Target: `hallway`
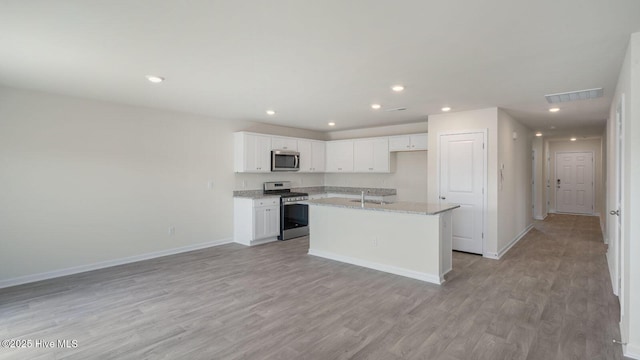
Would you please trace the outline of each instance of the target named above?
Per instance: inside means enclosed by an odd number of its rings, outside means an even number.
[[[612,339],[620,339],[618,324],[619,314],[618,300],[612,293],[606,258],[606,246],[603,242],[598,217],[551,214],[543,221],[536,221],[533,229],[497,263],[478,258],[457,254],[454,266],[456,272],[448,285],[452,286],[464,278],[463,283],[481,286],[490,285],[492,297],[497,304],[502,304],[495,319],[486,331],[506,339],[508,343],[515,343],[520,350],[528,353],[526,359],[623,359],[621,346],[612,343]],[[504,296],[495,295],[504,291]],[[494,274],[487,277],[488,272]]]

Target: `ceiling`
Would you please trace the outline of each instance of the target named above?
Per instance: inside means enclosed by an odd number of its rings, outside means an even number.
[[[640,30],[640,0],[542,0],[530,1],[494,0],[473,1],[307,0],[178,1],[172,0],[0,0],[0,84],[129,104],[208,115],[216,119],[249,120],[320,131],[329,131],[426,121],[428,115],[440,113],[443,106],[451,106],[451,112],[499,106],[532,129],[557,134],[565,132],[584,136],[602,132],[630,35]],[[604,87],[604,98],[559,104],[561,111],[549,114],[545,94],[593,88]],[[167,78],[162,84],[151,84],[144,76],[152,74]],[[389,88],[396,83],[406,86],[404,91],[396,94]],[[372,102],[382,104],[380,111],[369,108]],[[277,111],[272,117],[264,113],[267,108]],[[405,111],[384,111],[405,106]],[[337,125],[332,128],[326,124],[332,120]]]

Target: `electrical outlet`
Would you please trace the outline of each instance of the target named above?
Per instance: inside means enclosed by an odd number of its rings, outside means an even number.
[[[175,234],[175,228],[174,226],[170,226],[169,229],[168,233],[170,236],[174,236]]]

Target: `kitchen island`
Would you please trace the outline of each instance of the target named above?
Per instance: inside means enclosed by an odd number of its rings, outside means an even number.
[[[360,200],[340,198],[328,198],[309,201],[310,237],[309,254],[408,277],[432,283],[440,284],[444,282],[444,275],[452,269],[452,247],[451,212],[459,205],[406,202],[383,203],[377,202],[365,202],[363,207]]]

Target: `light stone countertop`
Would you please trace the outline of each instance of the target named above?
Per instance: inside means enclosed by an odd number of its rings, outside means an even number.
[[[323,199],[311,200],[307,201],[308,205],[326,206],[348,208],[368,210],[415,214],[428,215],[436,215],[440,213],[452,210],[460,207],[459,205],[447,204],[422,203],[418,202],[397,202],[380,204],[368,202],[366,201],[363,209],[359,200],[343,198],[327,198]]]

